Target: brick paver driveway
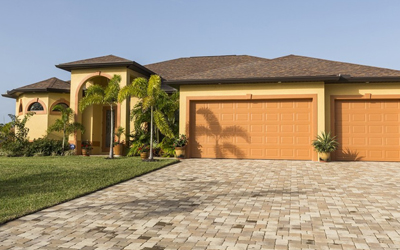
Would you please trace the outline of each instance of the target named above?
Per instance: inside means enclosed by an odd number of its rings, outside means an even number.
[[[300,161],[236,160],[197,160],[191,159],[124,183],[16,220],[0,227],[0,249],[274,249],[400,249],[400,163],[389,163],[333,162],[328,164]]]

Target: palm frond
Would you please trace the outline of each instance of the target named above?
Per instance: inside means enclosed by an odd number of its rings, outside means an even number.
[[[88,87],[86,91],[86,96],[94,95],[96,94],[104,96],[105,94],[105,90],[102,86],[98,85],[92,85]]]
[[[149,79],[148,84],[147,95],[150,96],[154,97],[159,95],[160,90],[161,86],[161,80],[160,76],[156,75],[151,75]]]
[[[58,119],[50,126],[49,127],[47,131],[50,132],[48,133],[55,131],[59,132],[63,131],[64,125],[63,121],[59,119]]]
[[[124,87],[120,90],[120,91],[118,95],[118,101],[121,102],[128,98],[128,97],[133,96],[134,90],[134,86],[132,85],[128,85]]]
[[[144,111],[148,110],[150,107],[154,105],[154,98],[151,96],[145,96],[147,97],[143,98],[143,102],[142,107]]]
[[[96,104],[105,104],[104,100],[104,96],[97,93],[93,93],[95,94],[87,95],[79,102],[79,109],[81,112],[86,108],[89,106]]]
[[[82,135],[85,131],[85,127],[81,124],[77,122],[75,122],[71,124],[66,128],[66,132],[68,135],[75,132],[80,131],[81,131]]]
[[[127,98],[131,96],[133,96],[139,98],[143,98],[148,95],[147,94],[147,87],[148,83],[147,79],[140,77],[133,79],[132,83],[126,86],[121,89],[119,94],[118,97],[119,102],[121,102]]]
[[[156,110],[155,112],[154,110],[154,120],[157,126],[161,133],[170,138],[173,138],[174,136],[174,135],[171,129],[166,121],[165,117],[164,116],[160,111]]]
[[[113,104],[117,102],[118,100],[118,95],[120,90],[120,86],[121,76],[115,74],[108,84],[105,90],[104,95],[104,101],[109,104]]]

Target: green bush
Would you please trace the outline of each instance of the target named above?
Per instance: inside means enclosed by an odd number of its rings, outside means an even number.
[[[174,157],[175,147],[174,148],[174,143],[175,139],[173,138],[164,137],[162,141],[158,144],[158,146],[160,149],[160,156],[165,157]]]
[[[130,146],[131,144],[128,154],[126,155],[130,157],[134,156],[138,156],[140,154],[139,149],[142,145],[147,143],[148,144],[150,140],[150,136],[145,130],[141,129],[137,129],[134,133],[130,135],[131,140],[130,141]]]
[[[330,131],[329,133],[321,132],[321,136],[319,135],[317,135],[316,139],[312,141],[312,145],[317,152],[322,153],[326,153],[335,151],[339,145],[339,144],[336,140],[336,136],[331,136],[331,135]]]
[[[16,156],[23,156],[25,153],[29,144],[28,138],[27,136],[30,129],[25,127],[25,126],[30,117],[35,113],[31,112],[26,114],[25,114],[23,118],[21,119],[14,115],[8,114],[12,121],[8,124],[2,126],[1,129],[0,134],[1,148],[2,154],[13,157]]]
[[[58,155],[62,155],[63,150],[62,149],[62,141],[45,138],[39,138],[30,143],[25,153],[25,156],[43,156]],[[65,150],[69,150],[69,144],[67,144],[64,149]]]
[[[15,157],[22,156],[25,154],[27,147],[28,149],[29,142],[26,140],[20,140],[12,141],[8,140],[10,141],[5,141],[2,146],[1,150],[3,153],[5,155],[9,157]]]

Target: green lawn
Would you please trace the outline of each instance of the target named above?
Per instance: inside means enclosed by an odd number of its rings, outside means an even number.
[[[66,201],[114,184],[121,182],[176,162],[176,159],[165,159],[154,162],[143,162],[138,158],[134,157],[126,158],[117,158],[112,160],[108,160],[102,157],[65,156],[67,157],[22,157],[14,158],[0,157],[0,224],[20,216]]]

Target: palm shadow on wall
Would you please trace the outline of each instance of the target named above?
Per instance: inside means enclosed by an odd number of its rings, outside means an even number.
[[[226,154],[229,153],[233,154],[237,158],[244,158],[246,155],[244,151],[241,148],[230,142],[224,141],[225,140],[231,138],[239,137],[244,139],[248,143],[250,143],[250,137],[245,129],[237,125],[222,127],[218,119],[214,113],[208,108],[201,108],[196,111],[196,113],[203,116],[208,126],[198,125],[196,127],[196,136],[209,136],[214,137],[215,141],[214,152],[216,158],[226,158]],[[196,141],[196,148],[201,151],[199,148],[202,146]]]
[[[342,159],[340,160],[355,161],[359,161],[363,159],[364,158],[363,156],[359,156],[359,152],[358,152],[355,150],[352,151],[351,149],[347,148],[341,150]]]

